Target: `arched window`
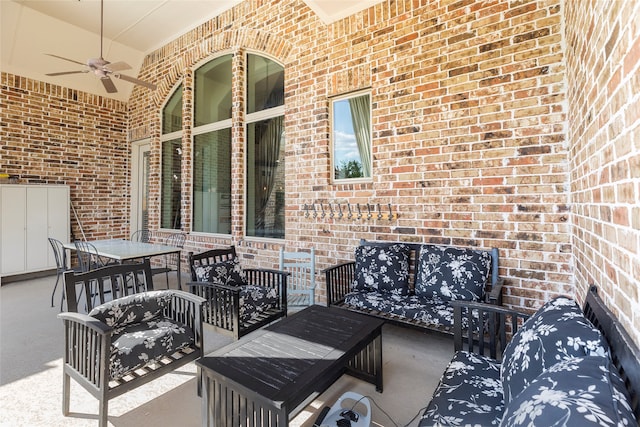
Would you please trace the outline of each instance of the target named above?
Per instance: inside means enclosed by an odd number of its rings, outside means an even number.
[[[246,235],[255,237],[284,238],[285,228],[285,199],[285,168],[284,155],[285,151],[284,124],[284,68],[270,59],[252,54],[247,54],[246,133],[247,146],[246,153]]]
[[[181,84],[169,98],[162,111],[161,160],[161,194],[160,227],[167,229],[181,229],[181,183],[182,161],[182,96],[183,88]]]
[[[225,55],[209,61],[195,71],[194,89],[193,168],[193,231],[198,232],[225,234],[231,234],[231,165],[232,89],[232,55]]]

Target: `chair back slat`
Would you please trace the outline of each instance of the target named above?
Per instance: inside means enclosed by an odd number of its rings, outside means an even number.
[[[314,297],[315,287],[315,250],[313,247],[307,252],[303,251],[293,252],[285,252],[284,248],[280,248],[279,259],[279,270],[286,271],[290,274],[287,280],[287,293],[290,306],[298,306],[313,305],[315,301]]]
[[[135,263],[111,265],[84,272],[67,271],[64,275],[64,281],[67,305],[67,312],[78,312],[81,298],[84,302],[84,308],[88,314],[95,306],[124,296],[153,290],[152,274],[149,260],[145,259],[143,263]]]

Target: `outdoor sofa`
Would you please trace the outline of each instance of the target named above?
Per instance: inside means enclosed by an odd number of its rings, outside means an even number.
[[[640,352],[628,334],[597,294],[596,288],[592,287],[588,292],[582,311],[572,298],[558,297],[546,303],[532,316],[502,307],[472,302],[455,302],[455,355],[445,370],[420,422],[420,427],[477,425],[482,426],[636,426],[640,415]],[[467,317],[468,328],[463,327],[462,317]],[[514,336],[508,340],[511,330]]]
[[[342,308],[382,318],[397,325],[437,331],[452,334],[453,320],[453,308],[451,301],[459,300],[480,301],[501,305],[502,280],[498,275],[499,255],[497,247],[490,250],[439,245],[397,242],[374,242],[362,240],[355,250],[354,260],[335,265],[324,270],[326,281],[328,305]]]

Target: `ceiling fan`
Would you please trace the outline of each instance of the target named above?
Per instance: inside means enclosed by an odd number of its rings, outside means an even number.
[[[46,55],[87,67],[81,70],[51,73],[45,74],[48,76],[57,76],[73,74],[87,73],[92,72],[100,79],[107,93],[116,93],[117,89],[111,79],[111,75],[115,78],[146,87],[155,91],[157,85],[119,73],[120,71],[132,68],[126,63],[121,61],[119,62],[111,63],[103,58],[103,0],[101,0],[100,58],[90,58],[84,63],[71,59],[52,54]]]

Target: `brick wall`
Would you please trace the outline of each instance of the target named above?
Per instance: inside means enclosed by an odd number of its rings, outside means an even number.
[[[382,3],[327,27],[299,0],[276,1],[246,1],[146,57],[139,77],[159,84],[153,95],[136,87],[127,106],[100,99],[83,100],[83,107],[115,121],[101,139],[113,142],[110,154],[121,167],[104,170],[89,162],[98,179],[119,182],[96,205],[100,214],[114,208],[114,201],[127,197],[128,141],[150,138],[152,146],[152,200],[159,202],[160,152],[160,109],[177,84],[184,82],[183,215],[187,232],[191,215],[191,121],[193,68],[217,53],[237,52],[234,68],[243,71],[242,54],[249,50],[270,56],[285,66],[287,185],[286,248],[316,247],[319,269],[350,258],[359,238],[414,241],[501,248],[501,275],[506,278],[505,303],[531,309],[558,293],[583,295],[588,283],[602,283],[610,305],[624,311],[625,322],[636,334],[640,327],[631,314],[637,305],[638,247],[638,69],[637,3],[630,11],[625,2],[502,1],[399,1]],[[373,105],[373,183],[333,185],[330,181],[329,132],[329,97],[363,88],[371,89]],[[186,251],[234,243],[247,265],[274,266],[280,243],[243,239],[244,129],[236,119],[233,129],[233,234],[230,238],[189,235]],[[23,114],[1,109],[2,165],[9,163],[9,173],[25,174],[25,153],[39,144],[38,137],[12,136],[25,126]],[[2,74],[2,107],[11,101],[20,111],[46,109],[48,103],[78,104],[54,93],[65,90],[51,86],[23,89],[27,81]],[[304,204],[390,204],[397,217],[391,220],[305,217]],[[60,144],[85,162],[93,139],[78,130]],[[46,179],[79,181],[76,168],[62,165]],[[83,128],[87,117],[66,113],[64,123]],[[81,191],[87,207],[94,196],[89,185]],[[158,202],[150,214],[154,228],[159,222]],[[241,117],[241,95],[235,95],[236,117]],[[39,99],[40,107],[27,106],[31,97]],[[114,216],[127,215],[127,202]],[[234,78],[235,87],[243,87],[243,78]],[[49,170],[43,161],[37,161],[38,169]]]
[[[320,269],[350,257],[359,238],[416,241],[501,248],[501,274],[507,279],[506,304],[532,308],[556,293],[572,293],[568,150],[566,138],[566,90],[559,1],[476,2],[416,1],[385,2],[326,27],[301,1],[283,1],[278,3],[247,1],[147,57],[141,75],[160,83],[152,101],[142,93],[131,98],[131,123],[152,138],[155,156],[159,151],[159,117],[147,114],[149,109],[158,108],[183,76],[190,76],[195,65],[219,52],[257,51],[272,57],[285,66],[287,181],[286,247],[293,249],[315,245]],[[330,96],[370,87],[373,107],[373,183],[333,185],[330,181],[329,100]],[[209,240],[200,236],[196,246],[234,242],[244,256],[272,267],[279,245],[243,239],[243,128],[233,127],[237,150],[234,157],[234,218],[232,239]],[[397,217],[393,220],[305,217],[303,206],[313,204],[367,204],[390,206]],[[186,129],[182,153],[189,151],[191,137]],[[187,203],[185,217],[192,216]]]
[[[82,230],[72,210],[70,214],[72,235],[76,238],[82,238],[82,231],[88,239],[128,236],[129,200],[129,147],[127,143],[127,106],[122,102],[12,75],[2,72],[1,76],[0,99],[0,172],[19,176],[21,183],[69,184],[71,202],[76,211]]]
[[[640,255],[640,26],[640,2],[624,1],[588,2],[566,2],[566,32],[568,85],[569,125],[572,195],[574,225],[573,238],[577,294],[582,297],[586,292],[589,284],[596,284],[608,305],[613,308],[627,330],[640,342],[640,306],[639,301]]]

